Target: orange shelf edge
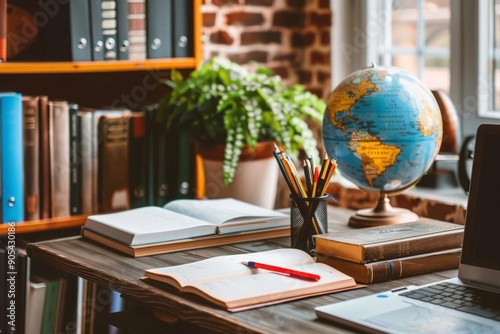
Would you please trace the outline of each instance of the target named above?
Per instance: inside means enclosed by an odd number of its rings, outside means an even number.
[[[128,60],[120,61],[100,61],[78,62],[8,62],[0,63],[0,73],[5,74],[30,74],[53,73],[80,73],[124,71],[158,70],[165,69],[188,69],[197,67],[198,58],[172,58],[170,59],[152,59],[133,61]]]
[[[15,234],[38,232],[52,230],[69,228],[82,226],[85,222],[87,217],[86,215],[79,215],[81,216],[64,217],[33,221],[21,222],[15,224]],[[4,236],[8,235],[9,231],[9,224],[0,224],[0,236]]]

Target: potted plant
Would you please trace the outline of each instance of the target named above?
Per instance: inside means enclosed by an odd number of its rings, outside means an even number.
[[[297,157],[301,149],[308,155],[318,156],[317,143],[313,133],[308,125],[308,121],[321,122],[325,108],[325,103],[315,95],[305,90],[303,86],[297,84],[288,88],[280,78],[261,65],[257,65],[254,71],[223,58],[214,57],[203,64],[185,79],[179,71],[173,70],[170,79],[165,83],[173,89],[161,100],[159,109],[167,128],[188,127],[193,140],[199,142],[201,152],[216,145],[223,147],[223,179],[226,187],[232,183],[243,150],[253,151],[259,142],[278,143],[291,157]]]

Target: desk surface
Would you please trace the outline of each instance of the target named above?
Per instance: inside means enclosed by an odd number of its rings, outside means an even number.
[[[145,270],[150,268],[181,264],[221,255],[269,250],[279,247],[288,247],[290,238],[283,238],[243,243],[137,258],[131,258],[82,238],[77,237],[37,243],[28,246],[28,255],[35,261],[39,261],[121,293],[128,299],[141,303],[146,306],[175,316],[180,319],[210,330],[233,333],[330,333],[334,331],[340,333],[350,333],[345,329],[337,328],[331,323],[318,319],[315,314],[314,307],[354,298],[404,285],[420,285],[455,276],[456,270],[447,271],[384,283],[370,285],[365,288],[313,297],[251,310],[233,313],[196,301],[176,292],[159,289],[140,280]],[[331,206],[329,210],[329,231],[338,231],[348,229],[347,222],[353,211]]]

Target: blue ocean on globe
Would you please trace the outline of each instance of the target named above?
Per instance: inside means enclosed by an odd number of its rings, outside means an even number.
[[[431,91],[417,78],[408,72],[394,67],[374,67],[359,70],[351,74],[334,89],[328,99],[323,124],[323,140],[328,155],[337,159],[338,169],[343,176],[361,188],[381,192],[392,192],[404,189],[416,183],[430,167],[439,151],[442,139],[443,130],[441,114],[437,103]]]

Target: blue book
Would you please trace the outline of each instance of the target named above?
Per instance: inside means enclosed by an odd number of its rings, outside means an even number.
[[[1,199],[0,208],[2,223],[11,222],[19,222],[24,221],[24,185],[23,172],[24,168],[23,149],[23,123],[22,100],[21,94],[15,93],[0,93],[0,195]]]

